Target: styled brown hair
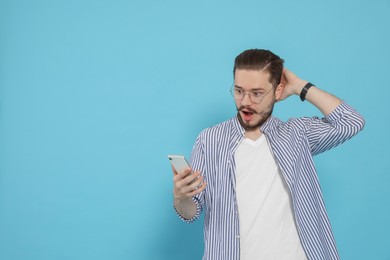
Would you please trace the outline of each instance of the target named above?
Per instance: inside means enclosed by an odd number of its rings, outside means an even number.
[[[261,49],[249,49],[251,50],[246,50],[240,54],[236,57],[234,65],[233,76],[234,76],[237,69],[242,70],[240,69],[247,70],[260,70],[258,71],[264,70],[265,72],[269,72],[270,75],[269,82],[275,87],[280,83],[283,71],[283,66],[284,60],[270,51]]]

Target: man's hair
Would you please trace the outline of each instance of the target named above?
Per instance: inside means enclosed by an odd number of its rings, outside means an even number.
[[[261,49],[251,49],[243,52],[236,57],[234,66],[233,75],[234,77],[236,69],[243,70],[255,70],[269,72],[270,76],[269,81],[274,87],[280,83],[283,71],[283,66],[284,60],[270,51]]]

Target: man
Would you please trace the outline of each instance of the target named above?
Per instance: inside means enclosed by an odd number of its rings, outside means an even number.
[[[198,218],[202,210],[205,210],[204,228],[205,249],[203,259],[218,260],[243,259],[247,260],[262,259],[272,260],[335,259],[339,257],[325,208],[313,160],[313,156],[341,144],[359,132],[364,127],[364,120],[354,109],[338,98],[301,79],[283,67],[283,60],[268,50],[253,49],[245,51],[236,57],[234,68],[234,83],[231,90],[238,112],[234,118],[202,131],[196,141],[193,149],[190,168],[178,173],[174,169],[174,207],[181,218],[188,223]],[[295,118],[284,122],[272,116],[273,104],[294,95],[299,95],[302,101],[306,100],[315,106],[324,114],[324,118]]]

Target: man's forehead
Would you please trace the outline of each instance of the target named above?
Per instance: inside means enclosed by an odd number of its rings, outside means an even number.
[[[269,81],[270,77],[270,76],[269,72],[262,70],[236,70],[235,72],[234,85],[238,87],[244,88],[259,89],[268,89],[273,84]]]

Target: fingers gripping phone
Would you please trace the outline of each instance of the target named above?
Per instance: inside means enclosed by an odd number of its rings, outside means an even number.
[[[176,171],[178,173],[182,172],[185,168],[190,167],[189,163],[187,161],[184,156],[180,155],[168,155],[168,157],[169,159]]]

